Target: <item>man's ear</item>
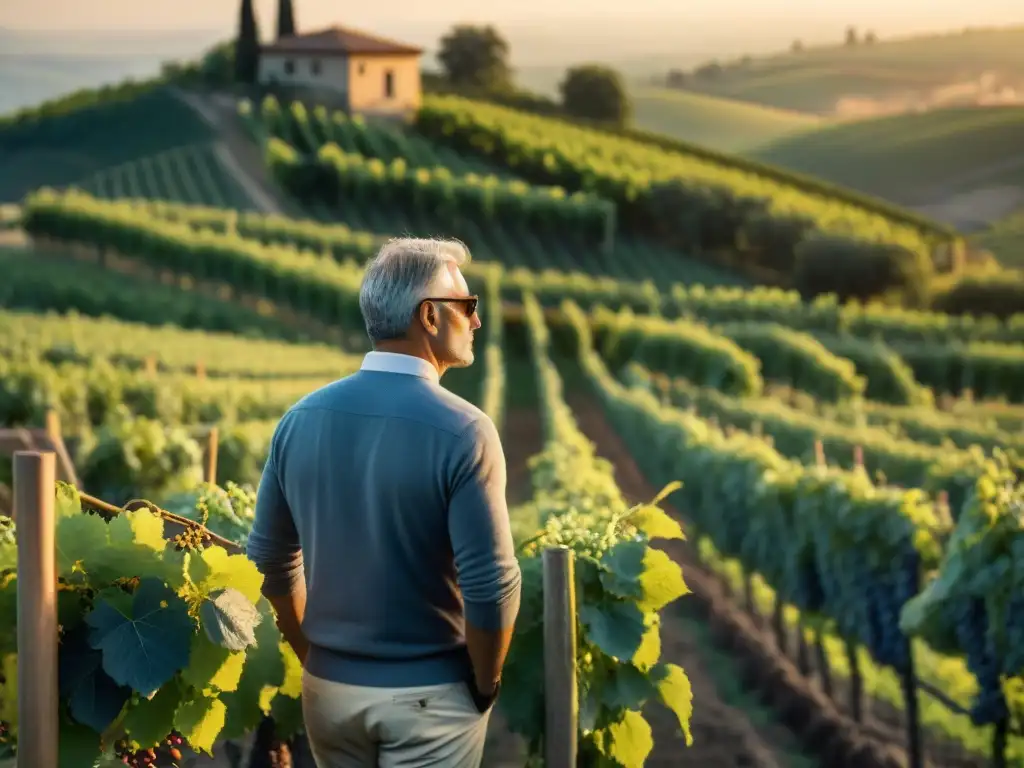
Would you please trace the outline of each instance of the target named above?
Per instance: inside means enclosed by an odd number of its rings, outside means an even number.
[[[433,302],[427,301],[421,304],[419,310],[419,318],[422,325],[426,332],[435,337],[439,331],[438,321],[439,317]]]

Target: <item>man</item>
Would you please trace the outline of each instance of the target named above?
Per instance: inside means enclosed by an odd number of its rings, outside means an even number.
[[[311,393],[287,411],[275,432],[258,493],[254,524],[246,550],[265,577],[263,592],[274,606],[283,636],[303,661],[303,710],[307,734],[319,768],[379,766],[474,768],[480,764],[489,714],[497,692],[519,605],[521,576],[513,548],[505,496],[506,467],[498,433],[486,414],[439,385],[445,370],[473,363],[473,333],[481,324],[460,267],[469,257],[461,244],[437,240],[399,239],[388,242],[367,266],[360,292],[360,306],[374,350],[366,355],[360,371]]]

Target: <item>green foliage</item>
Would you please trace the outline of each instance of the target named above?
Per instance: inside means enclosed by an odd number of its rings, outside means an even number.
[[[741,561],[748,572],[760,574],[785,601],[805,612],[834,621],[843,635],[868,646],[882,664],[896,666],[907,664],[906,647],[876,633],[875,627],[894,624],[907,593],[908,579],[935,564],[941,554],[942,520],[923,491],[874,486],[862,470],[847,471],[817,466],[805,467],[784,457],[759,438],[741,433],[726,436],[716,427],[694,415],[663,405],[647,391],[625,389],[611,377],[595,350],[586,316],[570,302],[564,308],[578,336],[579,362],[606,407],[610,419],[652,482],[678,479],[683,483],[678,502],[701,535],[709,537],[718,550]]]
[[[742,348],[756,356],[760,362],[760,372],[765,379],[785,384],[809,393],[821,400],[831,402],[862,396],[867,382],[859,375],[851,362],[833,354],[811,335],[770,323],[735,323],[717,327],[714,329],[734,341]]]
[[[783,456],[810,465],[816,463],[815,446],[820,443],[828,461],[837,466],[857,471],[860,462],[869,475],[883,482],[895,483],[907,487],[948,492],[955,507],[960,502],[962,485],[978,476],[985,459],[984,453],[974,446],[963,451],[944,444],[919,443],[898,435],[883,426],[870,426],[861,421],[845,422],[828,412],[817,414],[792,408],[778,398],[734,398],[710,388],[697,387],[684,379],[674,379],[651,374],[638,365],[632,365],[624,371],[623,381],[628,385],[655,394],[662,403],[690,411],[704,418],[712,418],[722,426],[770,436],[774,450]]]
[[[277,38],[295,35],[296,31],[295,14],[292,0],[279,0],[278,4],[277,23]]]
[[[313,253],[280,247],[267,246],[232,235],[195,231],[187,225],[159,220],[128,204],[101,202],[79,192],[59,193],[43,189],[26,200],[24,227],[32,235],[44,235],[113,250],[157,270],[166,269],[204,279],[216,279],[238,290],[269,299],[302,311],[323,322],[348,327],[361,327],[362,319],[358,306],[358,291],[362,271],[352,265],[343,265]]]
[[[935,271],[929,254],[900,244],[872,242],[849,236],[827,235],[814,235],[797,244],[794,253],[793,285],[807,301],[821,294],[835,294],[844,302],[853,299],[865,301],[878,297],[895,300],[909,307],[927,307],[929,288]]]
[[[610,464],[594,456],[593,447],[580,432],[561,394],[561,381],[548,356],[549,339],[539,304],[528,294],[524,302],[544,421],[545,449],[530,461],[535,494],[531,506],[542,526],[540,532],[520,544],[523,598],[500,701],[510,727],[527,737],[533,756],[541,754],[543,739],[543,665],[539,663],[543,642],[543,578],[541,554],[545,548],[565,546],[574,552],[579,623],[577,634],[577,674],[580,703],[581,752],[592,759],[602,755],[610,765],[641,766],[652,747],[651,731],[641,712],[647,701],[659,701],[676,713],[688,745],[692,695],[685,673],[677,666],[660,661],[660,611],[688,592],[679,567],[665,554],[649,545],[654,538],[683,538],[682,529],[655,504],[676,488],[671,486],[649,504],[629,508],[614,480]]]
[[[945,653],[966,654],[968,650],[957,636],[955,602],[977,598],[985,604],[990,634],[998,643],[1001,673],[1018,676],[1024,669],[1024,657],[1006,643],[1010,607],[1015,595],[1020,595],[1021,583],[1016,562],[1023,545],[1020,511],[1024,508],[1024,496],[1013,471],[1003,454],[997,454],[986,466],[969,493],[947,545],[935,577],[916,598],[904,606],[900,629],[924,638],[932,647]],[[1012,665],[1006,666],[1012,654]]]
[[[479,398],[479,406],[490,418],[500,433],[504,422],[505,394],[505,369],[503,355],[504,336],[501,297],[501,270],[492,270],[485,279],[485,287],[482,298],[486,319],[482,321],[485,335],[484,356],[484,375],[481,394]]]
[[[305,340],[306,335],[273,316],[268,316],[234,302],[108,270],[96,265],[69,261],[61,262],[59,269],[40,269],[39,259],[29,258],[8,258],[3,261],[4,280],[0,287],[0,307],[35,312],[77,313],[87,317],[115,317],[120,320],[153,325],[171,324],[186,329],[226,332],[242,336],[272,338],[296,342]]]
[[[696,382],[736,395],[756,395],[763,389],[759,360],[731,340],[698,323],[681,320],[673,321],[657,316],[639,316],[625,310],[615,314],[599,309],[592,313],[595,336],[602,355],[614,371],[631,361],[636,361],[660,371],[684,371]]]
[[[79,470],[82,482],[104,497],[118,500],[123,503],[135,498],[163,497],[193,487],[202,480],[202,449],[184,428],[166,425],[159,421],[143,417],[134,417],[122,410],[104,424],[96,434],[95,443]]]
[[[498,30],[489,24],[482,27],[464,24],[458,24],[441,37],[437,58],[442,67],[448,82],[455,86],[478,88],[491,91],[502,91],[507,89],[512,81],[508,43]]]
[[[622,76],[612,68],[600,65],[580,65],[568,69],[559,87],[565,112],[574,116],[607,123],[618,126],[624,126],[629,122],[631,115],[631,104]]]
[[[257,79],[260,48],[260,37],[257,20],[255,14],[253,0],[241,0],[237,35],[235,45],[235,80],[240,83],[255,83]]]
[[[531,181],[594,193],[617,204],[624,229],[647,231],[655,217],[648,209],[653,190],[661,185],[677,183],[692,189],[695,195],[707,190],[711,206],[724,212],[715,225],[731,231],[731,236],[717,239],[737,245],[746,214],[765,212],[780,216],[804,215],[814,222],[816,229],[841,236],[854,232],[872,242],[899,244],[928,256],[937,242],[934,232],[853,203],[824,198],[752,168],[733,167],[690,152],[662,150],[643,142],[497,106],[449,96],[428,96],[418,114],[417,127],[422,134],[513,168]],[[678,209],[677,216],[687,216],[687,209]]]
[[[270,606],[260,595],[262,577],[245,555],[231,554],[218,546],[184,550],[167,539],[162,518],[147,509],[121,513],[110,520],[83,511],[77,490],[60,482],[56,487],[59,614],[61,629],[59,660],[61,765],[80,767],[113,759],[114,744],[124,738],[138,750],[160,745],[172,729],[178,730],[193,749],[207,753],[228,727],[256,723],[283,699],[295,700],[299,694],[294,671],[300,665],[277,631]],[[17,719],[9,714],[17,691],[15,636],[16,551],[0,546],[0,656],[3,660],[4,681],[0,686],[0,719],[11,720],[16,741]]]
[[[569,194],[559,187],[536,187],[521,181],[502,181],[493,176],[481,177],[474,174],[456,178],[447,168],[412,168],[401,158],[388,162],[345,151],[335,144],[328,143],[320,147],[314,159],[307,159],[283,146],[278,138],[270,138],[267,149],[269,168],[282,186],[306,204],[320,203],[336,209],[344,202],[355,201],[366,204],[390,204],[410,212],[429,212],[447,228],[457,226],[463,217],[496,221],[508,226],[553,230],[571,226],[591,242],[600,242],[615,223],[615,205],[592,194],[580,192]]]
[[[958,315],[992,315],[1005,320],[1024,313],[1024,274],[1018,271],[1003,270],[989,275],[977,276],[966,276],[932,297],[931,308],[936,311]]]

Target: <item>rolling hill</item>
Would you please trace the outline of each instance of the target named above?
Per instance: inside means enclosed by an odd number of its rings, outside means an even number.
[[[721,151],[743,152],[776,140],[817,127],[821,122],[819,118],[791,111],[759,106],[735,100],[679,91],[667,88],[645,87],[635,89],[631,94],[633,100],[635,124],[641,129],[704,145]]]
[[[944,35],[885,40],[870,44],[822,46],[761,57],[749,57],[708,69],[704,76],[688,76],[684,86],[689,90],[781,108],[824,115],[865,116],[902,111],[916,106],[950,106],[956,104],[1020,100],[1024,89],[1024,26],[985,30],[967,30]]]
[[[908,206],[936,208],[952,198],[984,190],[1004,189],[1007,200],[1002,210],[997,205],[994,216],[981,216],[982,220],[1001,217],[1020,204],[1011,190],[1024,186],[1024,107],[960,107],[833,124],[785,137],[747,153],[756,159],[815,176]]]

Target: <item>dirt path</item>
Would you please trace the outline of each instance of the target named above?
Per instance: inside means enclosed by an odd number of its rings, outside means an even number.
[[[190,107],[209,125],[218,133],[219,139],[215,144],[215,152],[261,213],[280,214],[287,212],[279,201],[273,184],[266,172],[260,150],[242,130],[233,102],[177,89],[174,93]]]

